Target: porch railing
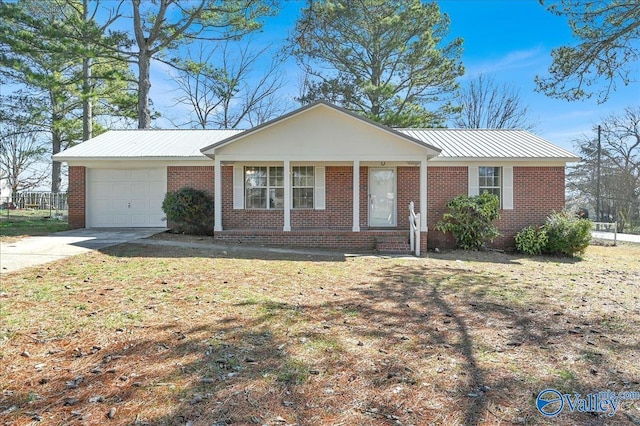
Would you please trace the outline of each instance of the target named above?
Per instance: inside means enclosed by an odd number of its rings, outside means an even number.
[[[409,213],[410,235],[410,244],[411,250],[416,256],[420,256],[420,213],[415,213],[414,207],[414,203],[412,200],[409,204]]]

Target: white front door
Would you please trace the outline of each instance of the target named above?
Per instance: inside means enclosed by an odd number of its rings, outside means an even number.
[[[369,175],[369,227],[395,227],[397,223],[396,214],[397,197],[396,196],[396,172],[395,168],[370,168]]]

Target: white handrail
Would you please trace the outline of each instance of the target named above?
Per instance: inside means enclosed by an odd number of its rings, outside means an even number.
[[[415,213],[414,207],[414,203],[412,200],[409,204],[410,242],[411,250],[416,256],[420,256],[420,213]]]

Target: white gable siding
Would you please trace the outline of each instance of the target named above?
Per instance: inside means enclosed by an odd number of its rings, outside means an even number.
[[[365,161],[392,161],[413,160],[427,155],[426,148],[387,131],[329,108],[318,108],[292,117],[237,139],[232,143],[216,148],[215,155],[220,156],[221,160],[248,161],[277,161],[287,157],[292,161],[343,161],[355,158]]]

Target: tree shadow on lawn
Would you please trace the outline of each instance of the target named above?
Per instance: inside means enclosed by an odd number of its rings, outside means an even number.
[[[149,327],[129,336],[125,330],[120,336],[117,344],[110,345],[108,350],[77,348],[59,351],[56,357],[71,359],[74,368],[53,373],[48,368],[29,379],[22,391],[6,393],[2,401],[3,414],[12,414],[14,421],[36,420],[51,424],[98,424],[139,425],[230,424],[272,424],[286,417],[288,423],[305,423],[297,414],[296,406],[304,405],[305,400],[295,391],[297,384],[309,379],[309,367],[289,357],[286,349],[260,321],[250,324],[237,317],[212,321],[211,325],[176,330],[162,325],[159,330]],[[144,339],[145,330],[150,333],[164,335],[163,339]],[[245,327],[234,325],[242,321]],[[153,405],[159,406],[155,415]]]
[[[274,424],[459,424],[470,425],[508,423],[541,424],[547,420],[535,410],[535,395],[546,387],[585,395],[594,390],[638,390],[638,319],[628,319],[628,328],[606,325],[598,313],[587,317],[569,308],[531,298],[493,273],[479,273],[468,269],[439,266],[429,262],[392,264],[389,268],[376,270],[348,288],[328,287],[311,298],[292,290],[272,299],[270,294],[240,299],[227,309],[213,303],[201,312],[186,311],[192,318],[159,318],[163,322],[109,331],[104,347],[79,346],[74,334],[52,344],[59,347],[43,370],[38,371],[2,401],[3,407],[18,407],[20,421],[38,416],[52,424],[146,424],[151,425]],[[623,412],[630,412],[630,401],[613,417],[563,412],[553,424],[631,424]],[[57,370],[55,359],[65,360],[67,367]],[[105,417],[111,408],[117,409],[111,420]],[[82,342],[91,341],[91,336],[83,336]]]
[[[566,306],[562,310],[533,301],[518,301],[515,294],[496,292],[496,286],[503,286],[490,276],[482,276],[464,269],[434,269],[419,265],[396,266],[383,272],[380,283],[356,289],[362,297],[350,302],[356,303],[366,320],[384,325],[375,332],[375,337],[388,341],[390,345],[397,344],[412,334],[418,339],[413,345],[441,367],[430,366],[450,379],[439,380],[442,386],[436,391],[452,394],[460,415],[455,423],[467,425],[507,422],[520,423],[537,423],[548,420],[535,409],[535,398],[542,389],[555,388],[562,392],[588,394],[598,390],[637,391],[640,380],[637,369],[639,344],[635,333],[630,336],[605,330],[598,318],[585,318]],[[563,413],[553,424],[639,424],[638,413],[623,414],[639,401],[624,401],[615,419],[600,413]],[[458,374],[450,376],[440,361],[447,356],[458,360]],[[633,331],[640,329],[640,321],[629,322]],[[625,370],[631,365],[637,365],[633,373]]]

